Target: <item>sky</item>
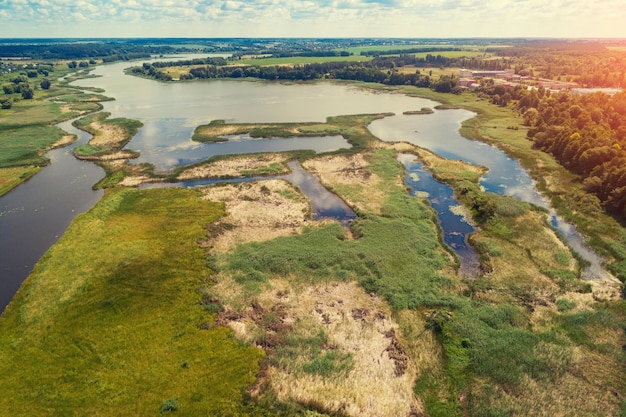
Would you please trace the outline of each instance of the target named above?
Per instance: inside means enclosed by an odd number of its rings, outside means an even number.
[[[486,37],[575,37],[626,38],[626,0],[252,0],[248,1],[230,0],[0,0],[0,38],[75,37],[81,38],[116,37],[397,37],[423,38]]]

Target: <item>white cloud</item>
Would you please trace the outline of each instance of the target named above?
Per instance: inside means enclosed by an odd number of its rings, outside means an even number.
[[[76,19],[90,24],[90,34],[96,26],[102,31],[99,36],[251,36],[400,36],[423,37],[504,36],[626,36],[621,29],[626,13],[622,0],[557,0],[549,2],[542,0],[496,0],[489,2],[476,0],[239,0],[0,0],[0,14],[3,23],[0,27],[0,36],[45,36],[46,22],[55,21],[62,25],[71,24],[72,36],[83,36]],[[176,27],[177,33],[171,34],[162,33],[168,27]]]

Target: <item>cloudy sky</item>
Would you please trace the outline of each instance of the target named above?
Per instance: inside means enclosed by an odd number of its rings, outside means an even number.
[[[28,37],[626,37],[626,5],[624,0],[252,0],[248,1],[228,0],[0,0],[0,38]]]

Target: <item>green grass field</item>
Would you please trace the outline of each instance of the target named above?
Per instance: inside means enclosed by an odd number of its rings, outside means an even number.
[[[0,319],[0,392],[0,415],[49,415],[134,416],[158,415],[162,403],[174,398],[179,407],[178,415],[247,415],[249,410],[243,402],[243,391],[254,382],[263,351],[239,344],[224,327],[210,328],[214,315],[203,310],[200,289],[207,284],[204,280],[210,274],[203,251],[195,242],[207,233],[202,227],[223,215],[222,205],[202,201],[196,192],[183,189],[159,189],[142,191],[124,189],[111,192],[93,209],[76,220],[60,240],[43,258]]]
[[[37,125],[27,126],[20,128],[4,128],[0,126],[0,148],[2,151],[0,154],[0,168],[4,168],[20,166],[43,165],[47,164],[47,159],[42,155],[42,151],[47,149],[64,136],[65,133],[59,128],[41,124],[43,125]]]

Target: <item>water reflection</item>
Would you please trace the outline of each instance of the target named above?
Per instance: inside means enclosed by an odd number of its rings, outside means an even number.
[[[546,209],[551,223],[565,239],[571,248],[591,265],[583,270],[583,278],[591,280],[596,279],[616,280],[603,267],[604,260],[585,246],[584,239],[573,226],[562,219],[550,205],[546,198],[537,191],[534,181],[518,163],[496,147],[480,142],[467,139],[460,135],[459,130],[463,121],[475,115],[467,110],[457,109],[453,110],[436,110],[432,115],[399,115],[377,120],[371,123],[368,129],[383,141],[405,141],[430,150],[446,159],[459,160],[486,167],[490,170],[480,181],[481,186],[488,192],[510,196]]]
[[[173,83],[163,83],[125,75],[123,69],[140,63],[121,62],[97,67],[92,73],[101,77],[75,81],[72,85],[101,88],[117,100],[103,103],[104,111],[110,112],[112,117],[123,117],[140,120],[144,125],[126,147],[140,152],[140,157],[131,163],[152,163],[160,170],[168,170],[177,165],[196,162],[216,154],[218,148],[222,154],[224,146],[217,148],[212,144],[199,144],[190,140],[196,126],[218,119],[231,123],[325,122],[327,117],[339,115],[394,112],[400,114],[404,111],[432,107],[437,104],[429,100],[395,94],[380,94],[343,84],[329,83],[283,83],[239,80],[213,80]],[[268,152],[301,149],[311,149],[320,152],[348,147],[344,139],[337,137],[297,138],[297,142],[274,139],[252,144]],[[194,56],[180,56],[172,59],[188,59]],[[241,149],[232,152],[242,153]]]
[[[217,155],[226,155],[268,152],[281,152],[295,150],[312,150],[318,153],[350,148],[350,144],[341,135],[276,138],[252,138],[248,135],[236,135],[226,136],[229,140],[225,142],[207,143],[200,143],[187,139],[176,138],[172,139],[169,141],[156,144],[148,144],[141,140],[134,142],[134,146],[139,146],[142,151],[140,157],[134,160],[134,163],[150,162],[155,164],[157,170],[166,171],[176,166],[185,165],[196,163]],[[142,138],[155,137],[148,135],[143,135]],[[167,135],[167,130],[162,134]]]
[[[410,194],[428,199],[432,207],[435,211],[443,232],[443,240],[449,247],[453,249],[460,259],[461,267],[460,271],[463,276],[476,276],[479,269],[479,259],[477,255],[467,242],[467,236],[475,230],[463,211],[459,210],[461,206],[454,196],[452,188],[434,179],[429,171],[423,167],[422,163],[415,161],[416,157],[410,154],[399,154],[398,159],[403,164],[406,174],[405,183],[411,190]]]
[[[298,161],[292,161],[288,164],[292,171],[291,174],[282,177],[300,188],[304,194],[308,197],[311,203],[314,219],[328,218],[335,219],[346,226],[357,217],[356,213],[346,205],[344,201],[336,195],[328,191],[318,180],[314,175],[304,170],[301,166]]]

